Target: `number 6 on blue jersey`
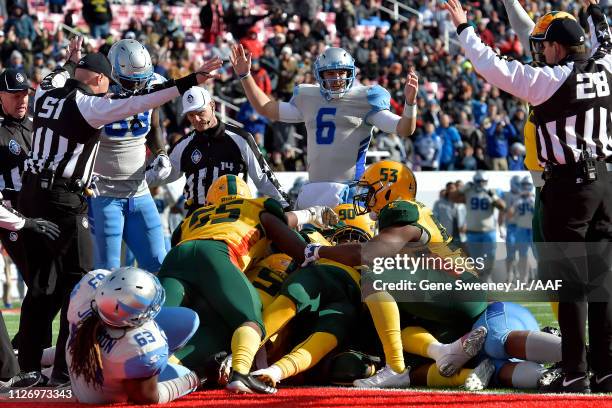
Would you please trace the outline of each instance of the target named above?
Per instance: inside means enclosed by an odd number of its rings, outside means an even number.
[[[329,107],[319,108],[316,118],[316,144],[332,144],[334,139],[336,129],[336,125],[334,121],[337,109]],[[331,116],[330,120],[324,120],[324,116],[328,115]]]

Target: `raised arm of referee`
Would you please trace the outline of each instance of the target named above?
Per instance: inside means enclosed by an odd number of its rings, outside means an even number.
[[[25,246],[37,251],[28,261],[29,270],[33,277],[34,287],[30,287],[22,307],[20,334],[19,362],[23,370],[39,371],[45,333],[49,330],[56,311],[61,307],[60,328],[51,383],[61,384],[68,379],[65,357],[65,345],[68,335],[68,325],[66,314],[70,292],[81,276],[92,268],[92,245],[88,222],[86,197],[100,139],[101,129],[104,125],[159,106],[209,78],[209,73],[221,66],[220,59],[206,61],[198,72],[131,96],[123,95],[107,96],[112,70],[110,63],[104,54],[94,53],[80,58],[80,40],[72,40],[69,51],[71,64],[65,69],[54,72],[44,80],[35,96],[35,105],[32,149],[26,162],[18,208],[25,216],[46,218],[59,225],[61,232],[59,240],[52,241],[25,233]],[[74,68],[74,78],[69,74]]]
[[[562,279],[563,286],[559,291],[559,322],[562,334],[562,371],[543,389],[549,392],[612,392],[612,310],[611,305],[612,221],[612,98],[610,87],[612,83],[612,39],[606,17],[595,0],[584,0],[592,25],[594,50],[586,52],[584,32],[576,20],[566,13],[550,12],[539,19],[530,36],[535,51],[543,56],[547,66],[535,67],[503,59],[483,43],[469,24],[458,0],[449,0],[445,5],[459,33],[459,40],[477,72],[493,85],[530,103],[535,117],[538,159],[545,168],[545,184],[542,190],[542,229],[547,245],[541,255],[551,265],[546,267],[547,279]],[[585,338],[588,317],[591,368],[587,366]],[[588,370],[595,374],[591,381],[587,374]]]

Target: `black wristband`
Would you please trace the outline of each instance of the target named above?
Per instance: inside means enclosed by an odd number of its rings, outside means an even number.
[[[21,228],[24,230],[30,230],[38,228],[36,222],[29,218],[25,218],[25,222],[23,227]]]
[[[603,13],[599,4],[591,4],[587,9],[587,13],[592,16],[601,16]]]
[[[463,23],[458,26],[456,31],[459,36],[466,28],[470,27],[470,24],[466,22],[467,23]]]
[[[196,72],[183,77],[176,80],[175,79],[175,84],[177,87],[181,95],[188,91],[191,87],[199,85],[198,84],[196,76]]]

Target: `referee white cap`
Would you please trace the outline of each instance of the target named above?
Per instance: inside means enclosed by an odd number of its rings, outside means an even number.
[[[191,88],[184,94],[182,98],[183,114],[187,114],[189,112],[196,111],[198,112],[204,110],[212,100],[210,93],[205,89],[201,87],[195,86]]]

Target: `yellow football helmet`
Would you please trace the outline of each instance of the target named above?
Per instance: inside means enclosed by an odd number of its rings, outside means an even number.
[[[389,202],[401,199],[406,200],[414,200],[417,192],[417,186],[416,179],[413,172],[405,165],[397,161],[384,160],[371,165],[367,168],[358,183],[358,189],[363,189],[363,193],[354,195],[353,205],[356,215],[361,215],[366,213],[372,211],[378,214],[383,207]]]
[[[216,179],[209,188],[206,199],[208,205],[217,205],[234,199],[240,197],[249,199],[253,197],[247,183],[239,177],[235,175],[227,174]]]
[[[543,41],[553,41],[568,45],[579,45],[584,44],[584,32],[574,16],[572,14],[562,11],[552,11],[547,13],[538,19],[532,32],[529,37],[531,50],[534,60],[540,63],[546,63],[543,53]]]
[[[341,204],[334,208],[334,211],[338,214],[340,222],[346,224],[336,229],[329,239],[334,245],[342,242],[365,242],[370,240],[376,233],[376,222],[372,220],[367,212],[357,215],[353,204]],[[359,211],[364,211],[361,207]]]

